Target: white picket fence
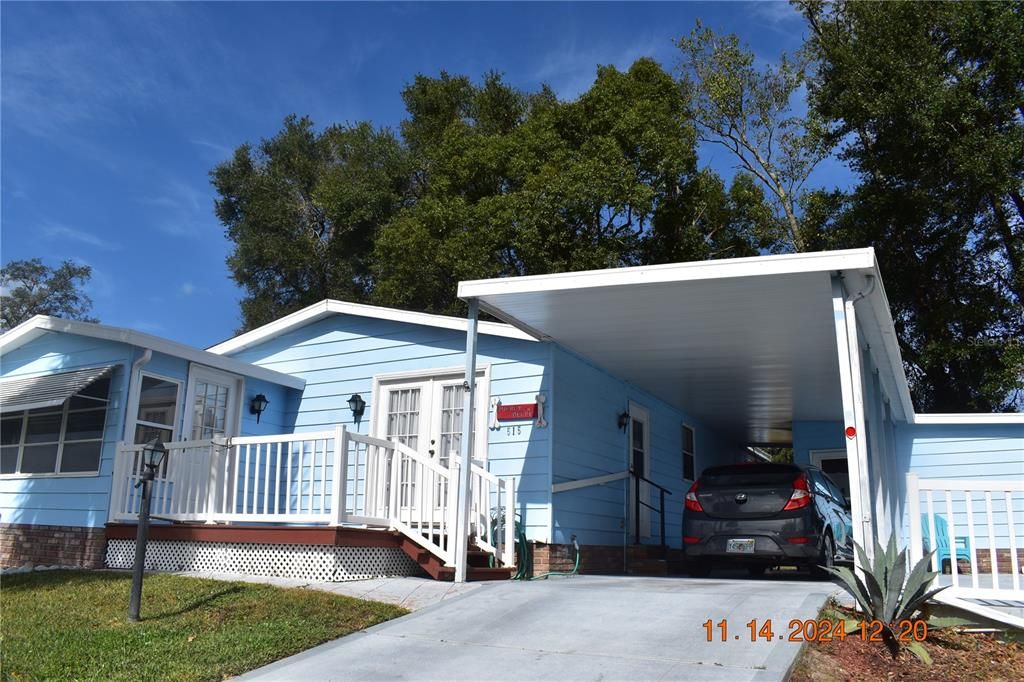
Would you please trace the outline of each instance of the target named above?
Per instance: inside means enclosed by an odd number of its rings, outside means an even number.
[[[950,585],[945,592],[948,596],[972,599],[1011,601],[1024,601],[1023,577],[1018,553],[1024,531],[1024,481],[966,479],[962,480],[942,479],[928,480],[909,473],[907,480],[910,558],[912,563],[920,560],[926,550],[936,550],[944,534],[948,539],[948,547],[933,554],[932,569],[940,574],[945,563],[951,572],[936,578],[936,585]],[[969,561],[971,568],[969,575],[962,573],[956,559],[958,551]],[[1009,558],[1008,570],[1000,570],[1000,554]],[[991,570],[982,572],[979,558],[987,558]]]
[[[458,472],[457,457],[448,457],[454,468],[441,467],[436,460],[396,442],[349,432],[342,426],[323,432],[167,443],[168,454],[152,485],[151,516],[169,521],[215,523],[267,523],[371,526],[396,529],[450,565],[455,565],[454,540]],[[470,528],[479,547],[491,552],[505,566],[514,564],[515,487],[513,479],[498,477],[474,464],[470,484]],[[141,499],[142,445],[121,444],[116,454],[110,521],[136,521]]]

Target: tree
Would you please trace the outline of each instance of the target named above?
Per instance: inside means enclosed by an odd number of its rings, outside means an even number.
[[[219,195],[214,209],[235,247],[227,261],[232,277],[247,292],[241,303],[243,329],[252,328],[327,297],[365,302],[371,288],[369,259],[378,230],[405,201],[409,182],[405,151],[391,132],[363,123],[350,126],[331,126],[319,134],[314,131],[311,119],[289,116],[278,134],[254,147],[242,144],[231,158],[211,171],[212,183]]]
[[[804,116],[793,115],[790,103],[805,84],[805,61],[801,56],[794,60],[783,54],[777,65],[758,69],[752,53],[741,45],[736,34],[719,36],[699,22],[691,34],[676,41],[681,53],[681,83],[688,95],[702,140],[724,147],[734,156],[741,171],[756,179],[769,194],[777,212],[773,233],[765,236],[766,240],[776,242],[786,251],[804,251],[809,237],[801,221],[801,202],[806,198],[804,186],[814,168],[830,152],[820,134],[818,121],[812,112]]]
[[[411,117],[401,127],[415,159],[417,199],[381,231],[375,252],[374,302],[443,313],[460,310],[452,283],[461,279],[538,274],[679,260],[756,254],[760,243],[751,226],[761,227],[763,217],[757,210],[758,193],[737,185],[729,194],[713,173],[697,171],[694,128],[684,95],[668,73],[653,60],[640,59],[626,71],[600,66],[593,86],[573,102],[561,102],[548,87],[529,94],[506,85],[497,74],[487,74],[481,85],[445,74],[436,79],[420,76],[402,94]]]
[[[859,176],[857,188],[835,203],[843,206],[828,222],[826,242],[836,246],[874,244],[879,254],[917,409],[937,411],[1003,410],[1021,406],[1024,375],[1024,217],[1024,6],[1020,3],[825,3],[814,0],[797,3],[812,28],[807,48],[817,70],[810,86],[810,104],[828,128],[828,137]]]
[[[29,260],[9,261],[0,272],[0,331],[6,331],[36,315],[51,315],[67,319],[94,322],[98,321],[88,316],[93,301],[81,290],[91,277],[91,267],[66,260],[56,269],[46,266],[41,259],[35,258]]]

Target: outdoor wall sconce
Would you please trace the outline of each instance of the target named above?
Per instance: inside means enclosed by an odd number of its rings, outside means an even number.
[[[256,415],[257,419],[257,423],[259,423],[261,414],[264,412],[269,404],[269,401],[264,394],[258,394],[251,400],[250,407],[250,413]]]
[[[348,405],[352,413],[354,423],[358,426],[364,413],[366,403],[362,398],[360,394],[357,393],[352,395],[348,401]]]
[[[630,421],[631,416],[627,410],[618,416],[618,428],[624,432],[625,432]]]

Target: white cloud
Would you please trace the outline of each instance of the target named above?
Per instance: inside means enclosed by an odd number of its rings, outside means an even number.
[[[190,296],[197,292],[198,290],[195,284],[189,281],[186,281],[180,285],[179,290],[180,293],[185,296]]]
[[[574,99],[590,88],[596,78],[598,65],[612,65],[621,70],[627,69],[633,62],[643,57],[658,58],[674,48],[668,38],[652,36],[625,46],[601,46],[589,45],[579,50],[575,39],[570,39],[561,44],[559,48],[545,54],[541,63],[534,71],[532,76],[535,80],[549,84],[561,99]]]
[[[112,251],[121,249],[120,244],[108,241],[89,231],[73,228],[57,223],[49,223],[42,228],[42,232],[48,239],[73,241],[95,247],[104,250]]]

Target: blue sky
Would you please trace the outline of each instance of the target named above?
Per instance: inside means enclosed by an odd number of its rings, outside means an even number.
[[[239,290],[229,279],[224,260],[231,247],[213,213],[208,171],[239,144],[275,134],[287,113],[309,114],[318,125],[365,120],[396,127],[404,113],[399,91],[419,72],[434,75],[443,69],[476,78],[492,68],[503,72],[510,83],[531,90],[546,82],[566,99],[588,89],[599,63],[624,67],[644,55],[673,68],[677,59],[672,39],[690,31],[698,17],[717,31],[736,32],[763,61],[800,46],[805,26],[786,3],[720,3],[580,4],[312,4],[4,3],[2,9],[2,104],[0,246],[2,261],[40,256],[51,265],[69,257],[93,266],[93,313],[104,323],[131,327],[203,347],[230,336],[239,323]],[[834,161],[817,173],[822,184],[842,184],[849,175]],[[723,152],[704,148],[701,163],[725,171],[730,164]]]

